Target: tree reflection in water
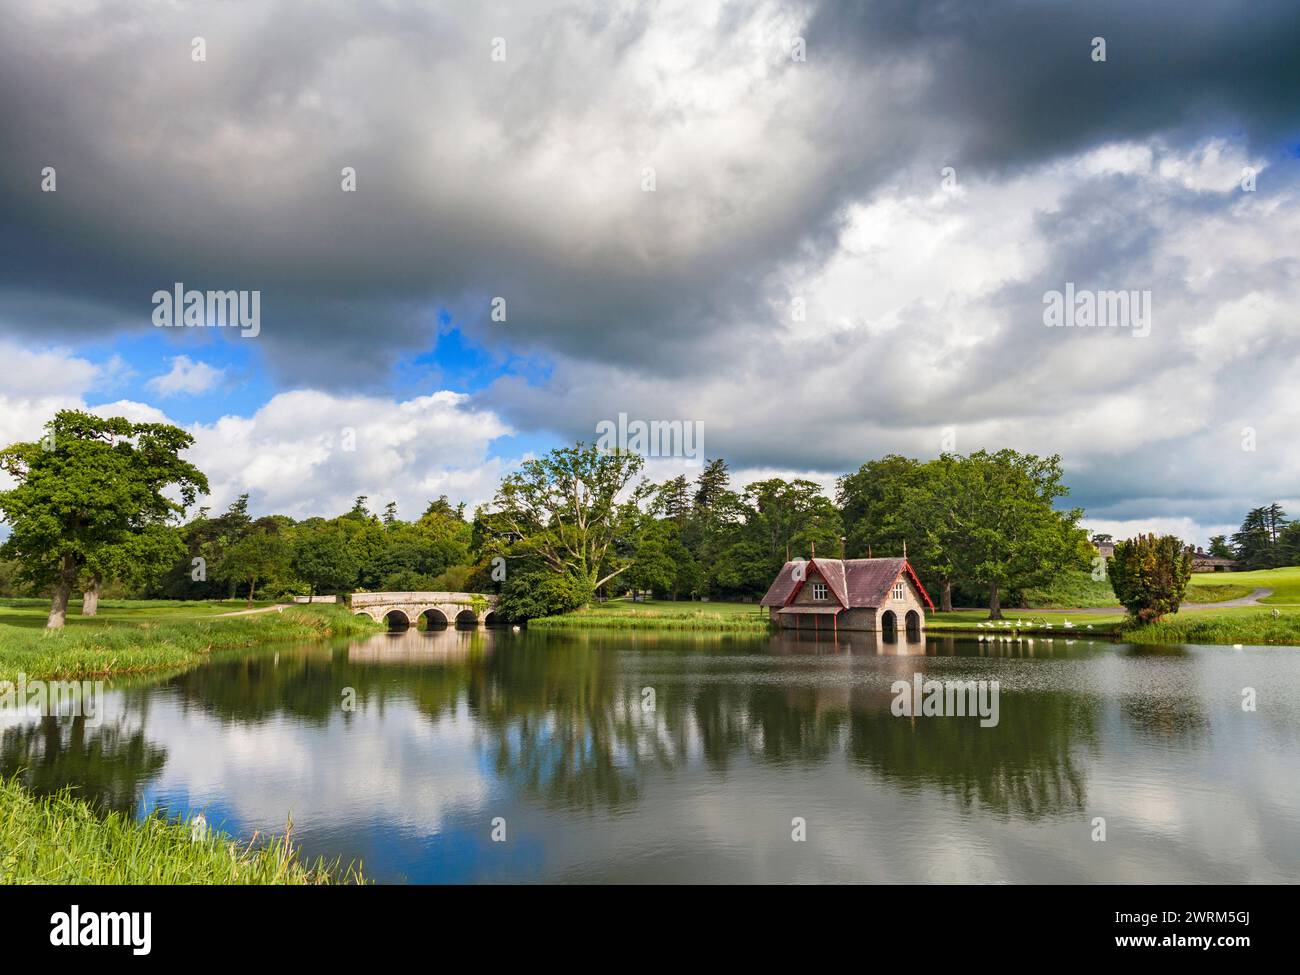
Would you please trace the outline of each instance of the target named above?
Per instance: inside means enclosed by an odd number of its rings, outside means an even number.
[[[1086,754],[1097,746],[1099,700],[1072,688],[1003,690],[999,726],[982,729],[977,719],[903,719],[890,713],[892,681],[915,670],[991,664],[980,656],[1031,656],[1024,648],[975,647],[944,640],[885,643],[866,633],[835,640],[719,635],[524,632],[448,630],[383,635],[349,644],[319,645],[221,657],[154,687],[133,688],[122,699],[139,727],[113,726],[93,730],[44,722],[5,731],[2,764],[7,773],[22,768],[31,787],[46,792],[70,783],[105,807],[131,811],[146,782],[163,768],[167,752],[147,739],[150,693],[172,694],[182,712],[194,708],[226,725],[264,727],[287,718],[299,727],[320,728],[382,722],[391,706],[414,707],[435,726],[447,720],[472,722],[473,738],[496,780],[518,793],[571,809],[616,808],[636,803],[657,778],[694,765],[724,788],[727,771],[739,765],[816,767],[839,762],[905,789],[934,788],[962,805],[1027,818],[1076,814],[1086,806]],[[356,692],[357,710],[342,707],[346,688]]]
[[[92,728],[84,717],[41,717],[28,724],[6,728],[0,736],[0,776],[19,775],[23,785],[38,795],[49,795],[67,786],[99,811],[134,815],[144,786],[159,774],[166,763],[167,749],[148,741],[143,725],[119,720]]]

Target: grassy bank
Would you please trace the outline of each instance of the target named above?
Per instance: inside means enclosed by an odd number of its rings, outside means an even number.
[[[213,651],[252,647],[271,642],[304,640],[373,632],[379,627],[366,617],[352,617],[344,607],[331,605],[299,606],[254,615],[227,617],[215,615],[211,604],[197,604],[207,607],[207,615],[200,615],[192,604],[179,604],[169,616],[166,607],[151,607],[149,618],[115,619],[108,613],[55,632],[11,621],[28,615],[25,607],[14,607],[7,600],[0,610],[0,680],[15,679],[20,672],[31,678],[73,679],[101,677],[187,667],[199,662]]]
[[[1004,609],[1007,626],[990,627],[985,609],[927,614],[926,627],[930,634],[952,633],[972,637],[993,632],[1073,638],[1112,638],[1135,642],[1173,642],[1283,644],[1300,645],[1300,610],[1281,607],[1282,617],[1273,621],[1271,610],[1260,607],[1235,607],[1186,611],[1170,617],[1155,626],[1126,630],[1128,616],[1118,605],[1112,611],[1080,613],[1075,609]],[[766,615],[754,603],[719,603],[613,600],[581,610],[531,621],[530,627],[559,630],[570,629],[680,630],[762,633],[770,631]]]
[[[616,599],[561,615],[531,620],[529,626],[533,628],[566,629],[584,629],[591,628],[701,630],[763,633],[769,629],[767,610],[754,603],[667,601],[651,600],[638,602]]]
[[[309,864],[301,861],[298,850],[287,837],[275,837],[264,843],[241,844],[215,834],[195,841],[188,825],[156,815],[138,822],[115,812],[101,818],[84,802],[65,793],[39,798],[24,790],[16,779],[0,780],[0,884],[321,884],[362,881],[361,871],[319,861]]]
[[[1117,606],[1113,612],[1099,613],[1079,613],[1068,610],[1004,609],[1005,622],[1012,625],[1004,628],[1000,622],[994,627],[999,630],[1015,629],[1022,633],[1035,633],[1070,636],[1108,636],[1117,633],[1126,616],[1124,610]],[[976,635],[990,630],[987,609],[972,609],[943,613],[927,613],[926,627],[929,632],[950,632]]]
[[[992,632],[1029,634],[1071,638],[1110,637],[1133,643],[1198,643],[1209,644],[1300,645],[1300,607],[1278,607],[1280,615],[1274,619],[1271,608],[1251,606],[1192,610],[1170,615],[1158,623],[1132,628],[1124,612],[1083,614],[1066,611],[1005,611],[1007,626],[997,625],[991,628],[984,609],[927,615],[927,631],[931,633],[958,633],[969,636]]]
[[[1186,612],[1168,616],[1158,622],[1123,630],[1120,638],[1133,643],[1184,643],[1300,646],[1300,611],[1280,609],[1280,616],[1274,617],[1271,610],[1260,607],[1237,607],[1227,609]]]
[[[1026,607],[1036,609],[1060,608],[1119,607],[1114,592],[1108,580],[1094,581],[1088,571],[1064,572],[1049,585],[1025,590],[1024,597]]]

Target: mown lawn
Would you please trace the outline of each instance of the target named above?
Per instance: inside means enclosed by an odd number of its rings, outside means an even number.
[[[147,623],[202,618],[248,609],[246,600],[230,600],[189,601],[155,600],[101,600],[96,617],[81,616],[81,602],[77,600],[70,601],[66,622],[66,629],[109,626],[121,623]],[[15,626],[39,629],[45,627],[50,605],[50,599],[18,598],[0,599],[0,626]],[[270,601],[254,601],[253,609],[273,605]]]
[[[1026,590],[1024,594],[1026,606],[1036,609],[1114,608],[1121,611],[1109,580],[1093,580],[1089,571],[1066,572],[1049,585]],[[1244,597],[1260,585],[1239,581],[1239,574],[1208,574],[1193,575],[1183,600],[1192,603],[1208,603],[1225,601]]]
[[[937,632],[957,631],[979,633],[991,629],[1017,629],[1021,632],[1095,635],[1107,635],[1116,631],[1127,616],[1122,608],[1116,607],[1115,612],[1095,613],[1081,613],[1057,609],[1003,609],[1004,621],[992,624],[988,623],[988,611],[984,609],[959,610],[949,613],[926,613],[926,629]]]
[[[967,635],[1011,631],[1072,638],[1109,637],[1134,642],[1187,642],[1239,644],[1300,644],[1300,607],[1279,606],[1281,621],[1274,620],[1268,607],[1231,607],[1183,611],[1153,626],[1124,630],[1128,615],[1116,604],[1102,612],[1078,612],[1079,607],[1064,608],[1004,609],[1005,625],[990,626],[985,609],[958,610],[952,613],[927,613],[926,627],[932,633],[955,632]],[[620,598],[560,616],[530,621],[530,626],[543,628],[686,629],[762,633],[769,629],[766,612],[755,603],[664,601],[631,602]],[[1238,585],[1237,576],[1234,572],[1232,584],[1215,578],[1214,584],[1189,589],[1188,601],[1211,602],[1243,596],[1262,584]]]
[[[1273,594],[1261,601],[1270,604],[1300,604],[1300,566],[1291,566],[1268,570],[1257,570],[1245,572],[1213,573],[1198,573],[1191,576],[1191,584],[1198,586],[1239,586],[1252,590],[1258,588],[1269,588],[1274,590]]]
[[[24,789],[16,778],[0,779],[0,884],[223,884],[309,885],[364,881],[359,868],[342,868],[336,863],[305,863],[287,835],[241,844],[219,834],[196,834],[192,826],[156,814],[138,822],[119,813],[98,816],[87,803],[65,792],[52,796],[36,796]]]

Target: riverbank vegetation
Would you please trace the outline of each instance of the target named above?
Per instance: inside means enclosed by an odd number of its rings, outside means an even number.
[[[932,614],[926,620],[927,633],[953,633],[968,636],[1018,635],[1062,639],[1115,639],[1133,643],[1178,643],[1264,645],[1300,645],[1300,607],[1247,606],[1197,609],[1164,616],[1159,622],[1139,624],[1117,607],[1114,613],[1080,613],[1067,610],[1011,611],[1005,625],[990,624],[980,609]],[[1272,615],[1274,607],[1278,609],[1278,617]]]
[[[242,843],[157,814],[137,821],[117,811],[101,815],[66,790],[47,796],[33,795],[15,778],[0,780],[0,884],[264,884],[309,885],[364,882],[360,868],[322,861],[304,862],[287,829],[285,835]]]
[[[83,679],[182,668],[198,663],[214,651],[256,647],[277,642],[309,640],[374,632],[379,627],[367,617],[350,615],[345,607],[334,605],[295,606],[248,615],[219,616],[231,610],[205,604],[178,604],[174,610],[153,604],[141,609],[106,603],[106,612],[96,620],[53,631],[40,628],[44,610],[25,601],[0,600],[0,680],[15,680],[20,673],[30,678]],[[199,608],[207,605],[207,615],[200,615]]]
[[[1156,622],[1121,627],[1118,636],[1129,643],[1163,643],[1269,645],[1300,646],[1300,611],[1277,609],[1278,615],[1273,615],[1274,609],[1261,607],[1236,607],[1182,613],[1166,616]]]
[[[1118,635],[1126,618],[1123,608],[1116,606],[1113,612],[1097,613],[1081,613],[1067,609],[1013,609],[1007,611],[1005,620],[995,623],[988,620],[986,611],[978,609],[957,610],[952,612],[927,614],[926,630],[935,633],[957,633],[972,636],[988,633],[1011,633],[1080,638],[1110,637]]]

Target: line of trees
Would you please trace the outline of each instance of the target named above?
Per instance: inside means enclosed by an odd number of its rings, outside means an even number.
[[[641,468],[641,458],[579,446],[557,451],[506,479],[492,506],[476,515],[477,549],[504,560],[512,567],[502,591],[506,611],[534,611],[538,589],[548,586],[557,602],[580,605],[602,588],[646,590],[665,598],[753,598],[764,592],[787,559],[817,552],[829,557],[909,556],[925,583],[939,594],[943,609],[951,609],[955,592],[987,602],[992,618],[1000,618],[1003,598],[1048,581],[1062,570],[1087,568],[1094,553],[1079,523],[1081,509],[1057,510],[1055,502],[1067,494],[1058,457],[1042,458],[1009,450],[945,456],[926,462],[891,454],[839,479],[833,500],[812,480],[771,478],[733,490],[725,460],[711,460],[693,482],[682,475],[657,485],[633,481]]]
[[[203,475],[178,457],[192,440],[176,428],[66,411],[54,417],[42,442],[11,445],[0,458],[18,486],[0,494],[0,510],[12,531],[1,552],[0,583],[51,595],[51,626],[61,625],[71,592],[84,590],[83,612],[91,612],[106,585],[115,593],[181,599],[279,597],[367,590],[459,590],[497,592],[506,617],[527,618],[570,609],[599,596],[644,591],[669,599],[752,599],[764,592],[787,558],[813,555],[855,557],[907,555],[942,607],[985,600],[996,619],[1004,602],[1068,569],[1086,568],[1093,553],[1078,522],[1083,511],[1055,506],[1066,493],[1059,460],[1004,450],[918,460],[890,454],[838,479],[834,498],[810,480],[771,478],[734,487],[725,460],[710,460],[693,480],[682,475],[655,485],[644,478],[642,457],[579,443],[526,462],[503,479],[493,500],[472,513],[440,496],[414,521],[403,521],[392,501],[378,514],[359,496],[350,511],[331,518],[251,517],[246,494],[217,516],[202,508],[188,522],[181,519],[207,485]]]

